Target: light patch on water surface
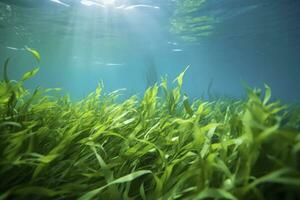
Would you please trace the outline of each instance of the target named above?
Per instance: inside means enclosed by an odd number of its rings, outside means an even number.
[[[173,52],[182,52],[184,50],[180,49],[172,49]]]
[[[8,46],[7,45],[6,49],[17,51],[22,50],[26,50],[23,48],[19,48]]]
[[[176,46],[179,44],[175,42],[170,42],[169,40],[168,44]]]
[[[119,5],[116,5],[115,0],[104,0],[100,1],[86,0],[82,0],[79,2],[83,5],[88,6],[95,6],[105,8],[111,8],[119,10],[133,10],[141,8],[154,9],[160,9],[160,7],[156,6],[149,5],[145,4],[139,4],[127,5],[123,4]]]
[[[114,8],[118,9],[122,9],[126,8],[126,5],[120,5]]]
[[[50,1],[64,6],[68,7],[71,6],[67,4],[62,2],[59,0],[50,0]]]
[[[156,9],[160,9],[160,7],[156,6],[147,5],[143,4],[136,4],[138,5],[133,5],[125,7],[124,10],[130,10],[138,8],[145,8]]]
[[[12,50],[20,50],[17,48],[8,46],[5,48]]]
[[[104,65],[109,66],[123,66],[125,64],[121,63],[107,63]]]
[[[107,67],[114,68],[116,67],[117,68],[122,66],[126,64],[122,63],[117,63],[105,62],[97,61],[93,61],[91,64],[98,69],[98,67],[104,67],[109,68]]]
[[[105,8],[105,5],[92,1],[88,0],[82,0],[79,2],[83,5],[88,6],[96,6],[100,7]]]

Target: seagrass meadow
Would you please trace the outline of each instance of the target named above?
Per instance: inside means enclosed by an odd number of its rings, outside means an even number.
[[[266,84],[264,90],[246,88],[247,99],[220,98],[208,101],[201,99],[190,100],[187,94],[183,94],[182,87],[185,71],[178,75],[171,86],[166,79],[148,88],[141,98],[134,96],[118,102],[119,91],[103,94],[103,84],[99,84],[95,91],[80,101],[71,101],[68,96],[55,95],[58,89],[37,89],[30,91],[23,86],[24,82],[37,74],[39,67],[25,73],[19,81],[9,79],[8,69],[11,67],[7,58],[3,68],[3,76],[0,85],[0,200],[11,199],[77,199],[82,200],[101,199],[154,200],[185,199],[189,200],[212,199],[300,199],[300,162],[299,158],[300,144],[300,108],[296,105],[283,105],[278,101],[271,100],[271,89]],[[36,49],[26,48],[39,62],[40,56]]]

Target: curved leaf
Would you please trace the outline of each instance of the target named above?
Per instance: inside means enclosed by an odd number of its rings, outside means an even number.
[[[36,68],[30,71],[25,73],[22,78],[21,81],[23,81],[27,80],[36,75],[36,74],[39,70],[39,68]]]
[[[7,84],[9,81],[7,70],[8,65],[10,58],[7,58],[5,61],[3,71],[4,69],[3,73],[4,77],[4,80]]]
[[[129,174],[119,178],[111,182],[100,188],[92,190],[93,191],[88,192],[79,198],[78,200],[89,200],[91,199],[99,193],[104,189],[111,185],[118,184],[122,183],[129,182],[143,175],[151,173],[153,173],[149,170],[141,170]]]
[[[25,49],[33,55],[37,61],[38,62],[40,62],[41,58],[39,52],[34,49],[30,48],[25,46]]]

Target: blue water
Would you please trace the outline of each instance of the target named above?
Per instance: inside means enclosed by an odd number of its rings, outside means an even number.
[[[193,97],[207,96],[207,90],[218,96],[226,96],[237,97],[244,95],[243,83],[256,87],[263,87],[263,83],[269,84],[273,90],[274,97],[290,102],[299,101],[300,97],[300,24],[298,19],[300,15],[300,1],[296,0],[147,0],[59,0],[38,0],[0,0],[0,59],[2,63],[9,56],[12,60],[9,70],[10,78],[19,79],[22,73],[31,69],[36,64],[31,56],[22,49],[26,46],[39,50],[42,57],[39,74],[25,84],[32,89],[38,85],[45,88],[52,87],[58,87],[75,99],[83,97],[95,89],[99,81],[103,80],[106,93],[122,88],[126,88],[126,95],[141,94],[145,89],[166,74],[171,81],[189,65],[184,81],[184,92]],[[195,5],[188,5],[191,1]]]

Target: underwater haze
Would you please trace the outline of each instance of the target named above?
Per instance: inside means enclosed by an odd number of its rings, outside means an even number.
[[[38,50],[42,56],[39,75],[26,84],[31,87],[38,85],[45,88],[56,87],[62,88],[64,93],[68,93],[74,98],[82,98],[95,89],[97,82],[103,80],[106,92],[124,88],[128,89],[124,93],[129,95],[141,93],[150,85],[166,75],[173,80],[175,76],[189,65],[184,86],[184,90],[192,97],[207,97],[208,90],[215,95],[220,96],[241,97],[244,93],[243,83],[260,88],[265,83],[271,86],[276,97],[289,102],[294,102],[300,99],[300,86],[299,82],[300,72],[300,25],[299,21],[300,11],[300,2],[296,0],[197,0],[193,1],[175,0],[38,0],[0,0],[0,61],[8,57],[18,57],[11,61],[15,67],[9,70],[10,76],[16,79],[31,66],[31,58],[22,51],[25,45]]]

